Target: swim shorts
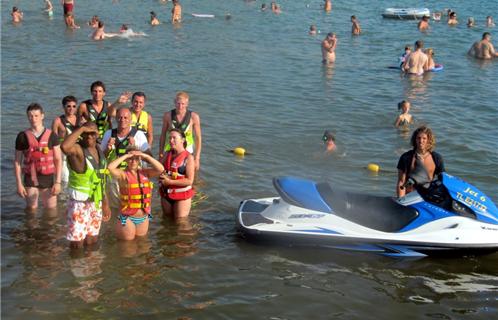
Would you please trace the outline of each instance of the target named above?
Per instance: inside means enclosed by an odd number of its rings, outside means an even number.
[[[100,230],[102,219],[102,208],[97,209],[94,202],[90,200],[88,201],[77,201],[70,198],[67,203],[67,220],[68,230],[66,236],[67,240],[72,241],[81,241],[85,239],[87,235],[94,236],[98,236]]]
[[[69,4],[65,4],[63,5],[64,11],[64,15],[68,15],[66,14],[73,11],[73,4],[71,3]]]

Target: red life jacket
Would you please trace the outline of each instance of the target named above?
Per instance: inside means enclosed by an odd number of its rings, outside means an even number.
[[[29,146],[27,150],[24,151],[24,159],[23,172],[31,177],[35,185],[38,185],[37,174],[48,175],[55,173],[54,155],[53,148],[48,147],[50,135],[52,131],[49,129],[45,129],[38,142],[38,140],[30,129],[24,131],[28,141]]]
[[[163,164],[165,169],[169,175],[170,179],[175,180],[185,179],[185,174],[181,174],[179,168],[182,172],[186,172],[186,166],[187,158],[190,154],[186,149],[174,158],[171,151],[167,153],[167,155]],[[195,192],[192,186],[179,187],[175,186],[167,186],[169,187],[162,186],[160,189],[160,193],[162,197],[171,199],[172,200],[183,200],[191,198],[194,196]]]
[[[131,171],[125,171],[127,180],[127,188],[120,188],[121,208],[121,213],[124,215],[135,215],[141,208],[146,214],[150,214],[151,210],[151,198],[153,186],[148,177],[139,170],[135,176]]]

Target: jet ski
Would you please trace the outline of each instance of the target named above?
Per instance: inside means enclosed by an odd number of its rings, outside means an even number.
[[[248,199],[241,202],[236,217],[238,227],[244,237],[250,240],[262,241],[293,246],[316,246],[355,251],[371,252],[393,257],[423,257],[429,255],[444,255],[483,254],[498,251],[498,209],[491,199],[475,187],[457,178],[443,172],[437,181],[433,182],[426,192],[413,191],[400,198],[370,195],[342,190],[328,183],[319,183],[309,180],[291,177],[278,177],[273,179],[273,185],[280,196],[260,199]]]
[[[382,14],[383,18],[399,19],[403,20],[404,19],[413,19],[415,20],[423,18],[425,16],[430,17],[430,10],[427,8],[386,8]]]

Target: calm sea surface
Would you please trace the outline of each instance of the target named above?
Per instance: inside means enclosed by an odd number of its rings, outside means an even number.
[[[409,132],[398,131],[392,126],[400,99],[410,99],[417,124],[430,124],[437,137],[437,149],[444,157],[448,172],[469,181],[498,202],[498,61],[483,63],[468,58],[465,51],[487,30],[495,34],[494,42],[498,47],[498,28],[484,28],[484,17],[492,13],[498,18],[498,1],[372,1],[366,0],[334,1],[334,12],[326,15],[321,9],[322,1],[281,1],[282,15],[258,12],[262,2],[183,0],[184,22],[176,28],[167,23],[154,27],[147,25],[149,11],[154,10],[163,22],[170,17],[171,4],[154,1],[104,1],[76,0],[75,14],[81,30],[65,30],[60,4],[54,0],[55,12],[53,21],[42,12],[43,1],[2,1],[1,40],[1,246],[2,316],[8,319],[108,319],[112,318],[193,319],[372,319],[492,319],[498,315],[498,254],[450,259],[395,260],[368,254],[256,246],[238,238],[233,216],[241,199],[275,195],[270,178],[281,174],[329,181],[346,188],[382,195],[394,195],[397,157],[409,148]],[[99,249],[70,257],[65,236],[65,201],[61,199],[58,216],[51,217],[41,212],[31,218],[23,212],[24,203],[16,194],[12,165],[15,135],[29,125],[24,112],[30,102],[39,102],[46,108],[46,126],[61,112],[60,98],[71,93],[82,100],[90,97],[89,84],[100,79],[107,85],[107,97],[112,101],[123,91],[145,91],[148,97],[146,109],[153,115],[156,136],[153,154],[157,154],[162,113],[171,109],[175,91],[186,90],[191,94],[190,107],[202,116],[203,148],[198,189],[201,195],[187,224],[177,225],[162,218],[155,198],[154,217],[147,240],[126,243],[116,242],[111,224],[104,225]],[[400,77],[399,72],[385,68],[395,64],[404,47],[420,38],[436,52],[436,62],[444,64],[445,71],[414,79]],[[461,24],[455,27],[431,21],[431,31],[420,34],[414,21],[383,20],[380,14],[385,6],[416,7],[422,3],[432,10],[450,6],[457,12]],[[95,13],[106,22],[106,32],[116,32],[123,22],[147,37],[93,42],[88,37],[92,30],[84,24]],[[330,69],[321,65],[320,41],[329,30],[338,33],[337,64]],[[335,132],[339,151],[333,156],[324,156],[320,137],[326,128]],[[349,16],[355,13],[364,31],[360,37],[351,37]],[[24,11],[25,21],[17,26],[10,22],[10,9],[16,5]],[[251,155],[239,159],[225,150],[243,145]],[[369,174],[364,167],[372,161],[386,170],[377,175]],[[314,38],[307,35],[309,24],[316,24],[321,33]],[[469,30],[464,23],[472,15],[479,26]],[[191,17],[191,13],[216,14],[214,19]]]

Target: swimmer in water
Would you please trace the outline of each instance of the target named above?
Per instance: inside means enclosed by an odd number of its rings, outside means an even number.
[[[423,16],[421,20],[419,21],[418,26],[419,31],[425,31],[429,29],[429,16]]]
[[[450,13],[449,16],[447,23],[449,25],[454,25],[458,24],[458,22],[456,12],[455,13],[454,11]]]
[[[23,19],[23,12],[18,9],[18,8],[14,6],[11,13],[12,18],[12,22],[17,23],[21,22]]]
[[[434,12],[432,15],[432,19],[435,21],[440,21],[442,16],[442,13],[440,12]]]
[[[425,68],[428,60],[427,55],[423,51],[424,44],[422,40],[417,40],[415,43],[415,51],[409,55],[407,57],[403,65],[402,70],[409,74],[419,75],[423,75],[424,71],[424,66]]]
[[[324,11],[326,12],[330,12],[332,9],[332,4],[331,0],[325,0],[324,7]]]
[[[426,66],[424,68],[425,71],[429,71],[435,68],[436,64],[433,57],[434,57],[434,50],[431,48],[427,48],[424,52],[427,56],[428,59],[427,60]]]
[[[494,27],[495,25],[495,24],[493,20],[492,16],[487,16],[486,19],[486,27]]]
[[[336,146],[335,142],[335,138],[333,134],[328,130],[326,130],[323,135],[322,139],[325,145],[326,151],[327,153],[331,153],[335,151],[337,147]]]
[[[261,11],[266,11],[267,10],[267,6],[264,2],[261,6]]]
[[[68,12],[65,17],[65,19],[67,27],[71,28],[72,29],[78,29],[81,27],[75,24],[74,16],[73,12]]]
[[[103,21],[99,21],[97,30],[95,30],[91,37],[92,37],[93,40],[103,40],[106,38],[111,38],[119,35],[120,34],[112,33],[105,33],[104,28],[105,28],[104,23]]]
[[[406,58],[410,55],[411,51],[411,47],[409,46],[405,46],[405,50],[401,57],[400,58],[400,66],[402,69],[404,62],[405,64]]]
[[[310,25],[309,31],[309,35],[316,35],[317,33],[317,29],[315,25]]]
[[[470,28],[475,26],[475,21],[473,17],[469,17],[467,23],[467,27],[469,27]]]
[[[397,118],[394,124],[395,127],[397,128],[401,126],[406,126],[411,123],[412,123],[413,119],[413,118],[411,114],[409,114],[410,108],[411,106],[409,101],[405,100],[404,100],[398,103],[398,110],[401,110],[402,112]]]
[[[160,22],[157,17],[155,12],[153,11],[151,11],[150,14],[150,24],[153,25],[159,25],[160,23]]]
[[[276,14],[280,14],[281,13],[281,9],[280,5],[276,4],[275,5],[273,12]]]
[[[53,17],[53,6],[50,0],[45,0],[45,4],[46,6],[44,10],[46,13],[47,11],[47,13],[49,17]]]
[[[96,15],[92,16],[92,17],[90,21],[88,21],[88,25],[93,28],[98,28],[99,18],[97,15]]]
[[[467,54],[478,59],[483,59],[487,60],[492,59],[498,57],[498,53],[496,52],[492,43],[491,42],[491,34],[488,32],[484,32],[482,36],[482,40],[475,42],[469,50]]]
[[[335,51],[337,44],[338,39],[337,38],[335,33],[329,32],[326,37],[322,42],[322,63],[325,64],[331,64],[335,62],[336,58]]]
[[[179,0],[172,0],[173,2],[173,7],[171,13],[172,13],[171,22],[174,23],[180,23],[182,19],[182,8],[179,2]]]
[[[352,28],[352,35],[360,35],[361,33],[361,28],[359,22],[356,17],[357,16],[353,15],[351,16]]]

